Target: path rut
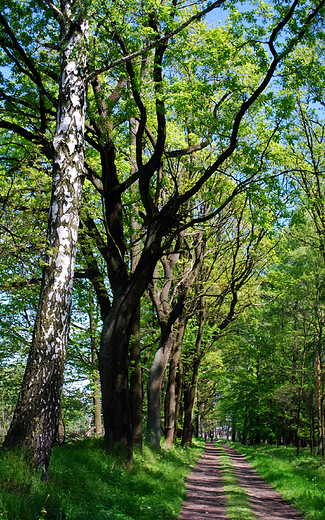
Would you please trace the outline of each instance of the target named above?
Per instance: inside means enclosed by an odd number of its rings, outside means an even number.
[[[220,449],[217,445],[207,443],[205,452],[187,480],[187,487],[188,493],[178,520],[198,520],[205,519],[222,520],[228,518],[226,510],[227,501],[223,487],[223,482],[219,457]],[[258,476],[246,459],[232,448],[222,444],[221,445],[230,457],[239,485],[244,488],[253,511],[258,520],[304,520],[303,516],[286,502],[265,480]]]

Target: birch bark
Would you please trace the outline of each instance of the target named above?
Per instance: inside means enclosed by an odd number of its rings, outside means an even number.
[[[39,304],[29,356],[22,386],[12,423],[4,442],[4,447],[10,448],[24,444],[34,460],[36,467],[42,470],[42,478],[47,480],[51,453],[57,432],[60,409],[60,403],[70,322],[71,303],[82,189],[84,174],[84,127],[85,121],[88,24],[83,18],[74,1],[61,0],[61,13],[57,9],[55,13],[59,20],[61,32],[61,69],[56,131],[53,141],[54,152],[52,192],[48,222],[48,250],[44,265]]]

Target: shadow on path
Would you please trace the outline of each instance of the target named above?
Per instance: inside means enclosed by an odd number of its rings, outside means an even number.
[[[207,444],[205,452],[189,477],[187,481],[187,487],[188,493],[178,520],[199,520],[203,519],[220,520],[225,520],[228,518],[226,514],[226,498],[223,491],[223,483],[221,473],[221,468],[219,459],[218,448],[213,444]]]

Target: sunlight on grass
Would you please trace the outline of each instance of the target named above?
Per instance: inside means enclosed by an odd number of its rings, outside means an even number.
[[[25,464],[22,453],[0,452],[0,520],[159,520],[171,520],[177,518],[186,495],[184,477],[189,474],[192,468],[204,449],[204,443],[194,443],[193,447],[185,450],[178,447],[168,450],[163,448],[159,453],[145,445],[143,454],[135,453],[133,471],[124,467],[122,457],[104,452],[102,440],[88,439],[64,446],[55,446],[51,462],[49,483],[41,482],[32,467]]]
[[[235,476],[230,458],[226,452],[219,446],[218,446],[221,450],[220,461],[222,468],[223,485],[227,500],[227,515],[230,519],[237,520],[256,520],[256,517],[252,511],[246,494],[243,488],[238,485],[236,476]]]
[[[269,482],[276,491],[280,492],[287,501],[302,512],[306,520],[324,520],[325,516],[325,465],[324,460],[319,456],[311,456],[308,449],[302,449],[300,455],[296,457],[296,451],[294,447],[256,446],[249,447],[234,443],[227,443],[244,455],[259,474]]]

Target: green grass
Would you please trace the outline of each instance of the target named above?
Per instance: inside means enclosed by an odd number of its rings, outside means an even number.
[[[235,476],[230,458],[226,452],[219,446],[221,450],[220,461],[222,469],[223,485],[227,500],[227,515],[230,519],[237,520],[256,520],[256,517],[252,511],[246,494],[243,488],[238,485],[236,476]]]
[[[258,473],[270,483],[274,489],[281,493],[286,500],[302,512],[304,516],[307,520],[325,520],[325,460],[318,456],[311,456],[308,448],[301,450],[301,454],[297,457],[295,447],[254,446],[250,447],[244,446],[238,443],[231,443],[227,443],[245,456]]]
[[[134,459],[134,468],[130,470],[124,466],[121,457],[108,454],[104,451],[102,440],[88,439],[61,447],[56,445],[52,454],[49,483],[40,482],[39,476],[25,463],[21,453],[0,452],[0,520],[164,520],[171,520],[178,517],[186,492],[184,477],[188,475],[204,448],[204,442],[195,442],[192,448],[184,450],[179,447],[168,450],[163,448],[159,453],[145,445],[143,454],[136,453]]]

